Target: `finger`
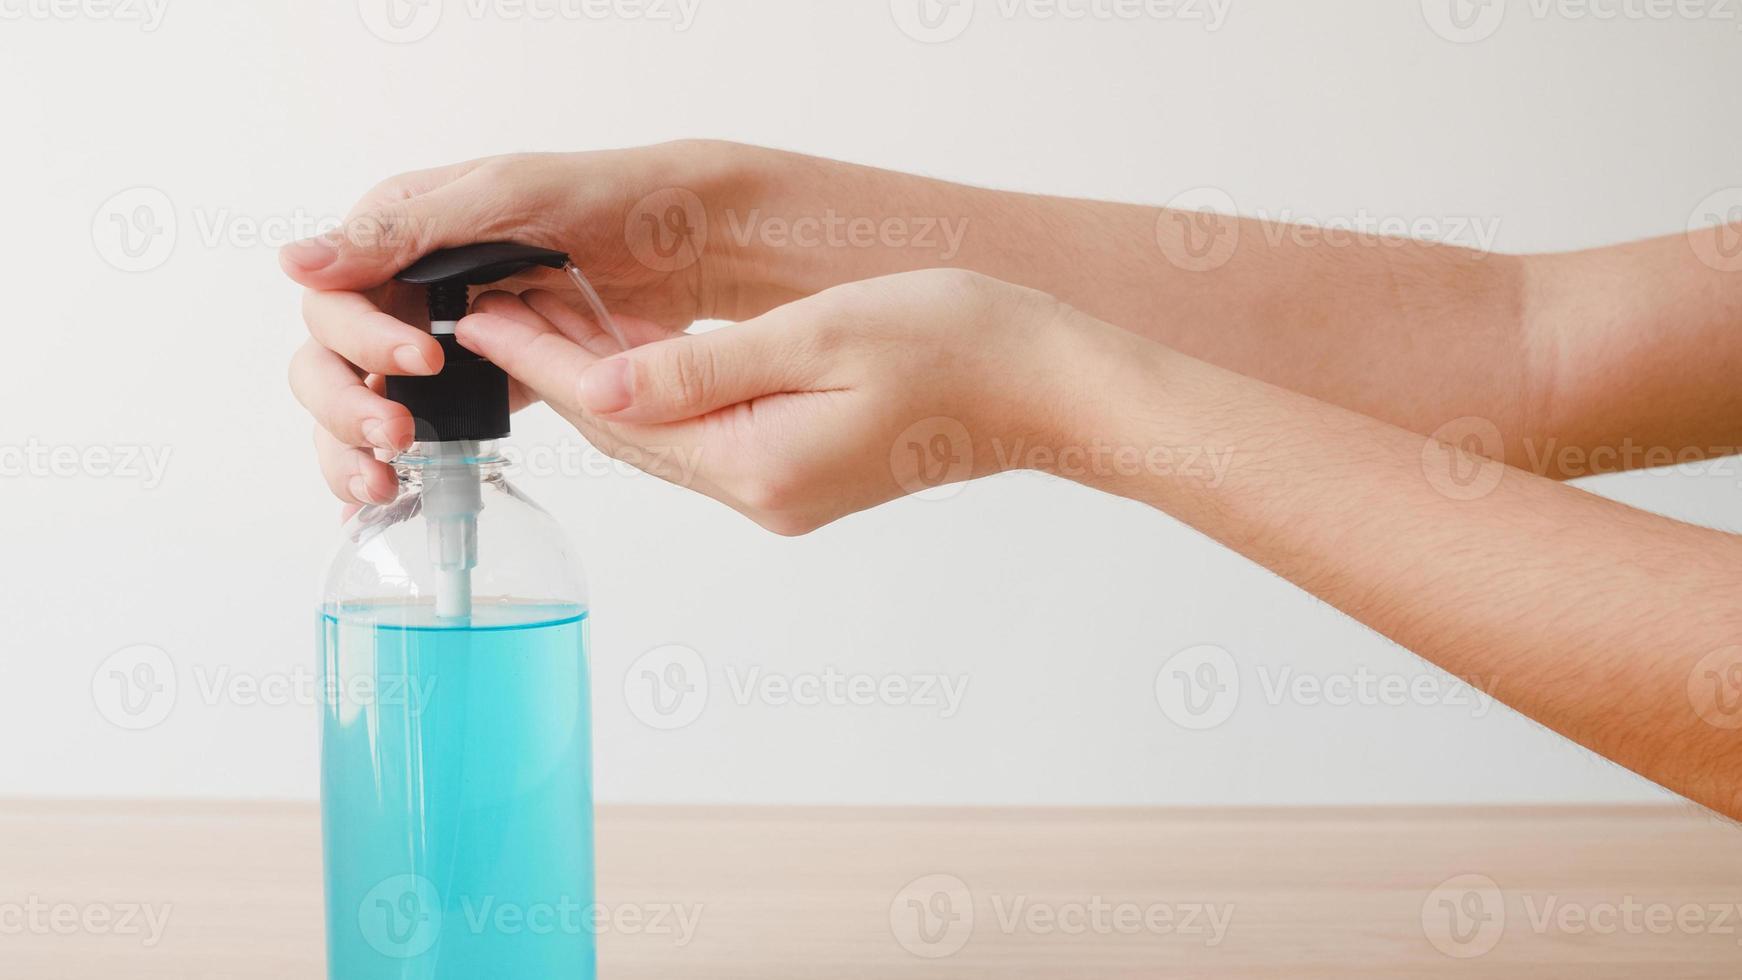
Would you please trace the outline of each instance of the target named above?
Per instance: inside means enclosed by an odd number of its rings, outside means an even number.
[[[497,364],[515,380],[564,414],[598,450],[662,478],[710,494],[715,492],[699,468],[700,435],[695,425],[651,425],[619,424],[590,418],[580,411],[575,396],[578,377],[599,358],[558,331],[554,325],[514,294],[494,290],[478,297],[473,312],[455,326],[460,343]]]
[[[397,491],[397,479],[391,467],[374,458],[369,452],[343,444],[326,430],[317,427],[314,436],[318,461],[329,488],[340,500],[358,504],[379,503],[392,500]]]
[[[460,344],[488,359],[555,408],[569,414],[578,414],[577,382],[582,372],[599,358],[565,336],[548,321],[511,294],[495,293],[481,297],[473,312],[456,324],[456,336]]]
[[[510,393],[510,412],[515,413],[540,402],[541,400],[538,394],[531,389],[514,378],[510,377],[509,381]]]
[[[355,292],[309,290],[304,294],[303,315],[310,333],[317,342],[363,370],[374,373],[400,375],[426,375],[438,373],[443,365],[443,353],[439,343],[429,334],[382,311],[363,295]]]
[[[293,356],[289,383],[296,398],[315,418],[323,430],[343,444],[352,447],[369,446],[391,452],[408,448],[414,437],[414,425],[408,411],[370,388],[351,366],[333,352],[310,340]]]
[[[566,299],[551,291],[542,289],[531,289],[521,293],[520,298],[528,307],[548,321],[567,337],[599,357],[605,357],[625,349],[593,317],[571,306]]]
[[[523,222],[514,207],[503,199],[514,194],[514,187],[479,183],[475,172],[416,196],[383,200],[347,221],[344,226],[326,234],[287,245],[280,253],[280,263],[286,273],[298,282],[315,289],[363,289],[380,285],[430,251],[472,242],[512,239]]]
[[[382,205],[405,200],[427,193],[456,180],[485,163],[483,158],[409,172],[391,177],[375,185],[358,200],[347,215],[347,220],[365,214]]]
[[[624,349],[592,315],[575,307],[564,296],[549,290],[534,288],[520,293],[521,299],[533,310],[542,316],[566,336],[599,357],[607,357]],[[615,315],[611,318],[631,348],[682,334],[652,321],[632,316]]]
[[[576,387],[582,408],[615,421],[642,423],[672,422],[696,417],[764,395],[803,389],[814,377],[811,356],[804,341],[805,333],[765,318],[696,335],[686,335],[643,346],[606,359],[586,371]]]

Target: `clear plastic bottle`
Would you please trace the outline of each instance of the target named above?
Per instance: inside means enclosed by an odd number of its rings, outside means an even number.
[[[501,458],[487,442],[463,464],[477,467],[481,505],[476,515],[477,561],[470,570],[470,614],[456,619],[438,611],[445,573],[432,558],[427,477],[442,457],[421,444],[395,461],[402,491],[392,504],[365,508],[350,523],[328,577],[321,610],[322,777],[329,976],[345,980],[594,977],[592,803],[586,593],[577,564],[556,522],[503,479]]]
[[[327,574],[320,609],[322,720],[322,797],[329,977],[338,980],[594,979],[595,973],[593,827],[586,589],[579,563],[556,521],[507,482],[494,438],[431,438],[393,460],[400,488],[392,503],[365,507],[351,519]],[[506,432],[505,391],[500,411],[469,409],[428,426],[418,417],[420,437]],[[437,394],[464,401],[449,377]],[[463,355],[444,338],[454,363]]]

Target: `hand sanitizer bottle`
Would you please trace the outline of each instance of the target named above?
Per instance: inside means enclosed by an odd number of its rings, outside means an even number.
[[[468,289],[535,267],[572,268],[561,253],[509,243],[488,243],[433,253],[397,277],[428,288],[431,326],[447,357],[439,376],[388,378],[387,395],[412,410],[418,443],[394,460],[400,490],[393,503],[363,508],[347,525],[321,601],[322,798],[329,978],[333,980],[591,980],[595,977],[594,882],[586,591],[578,564],[556,522],[506,481],[497,441],[509,434],[509,385],[503,371],[457,344],[452,329],[467,310]]]

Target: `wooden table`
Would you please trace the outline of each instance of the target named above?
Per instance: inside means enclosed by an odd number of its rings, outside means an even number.
[[[1742,978],[1742,838],[1735,827],[1689,810],[1654,808],[1245,810],[606,808],[600,816],[601,975],[614,978],[1113,977],[1351,978],[1409,977]],[[307,804],[0,803],[0,976],[10,980],[245,980],[323,976],[317,811]]]

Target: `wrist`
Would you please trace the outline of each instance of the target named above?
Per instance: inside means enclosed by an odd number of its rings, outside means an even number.
[[[988,465],[995,471],[1033,470],[1084,483],[1109,465],[1103,457],[1112,452],[1109,405],[1121,375],[1130,370],[1134,355],[1129,334],[1044,293],[1017,287],[1005,287],[992,318],[1014,358],[976,399],[990,410],[982,416],[990,423],[984,439]]]
[[[783,198],[810,178],[791,173],[794,159],[811,160],[768,148],[717,140],[686,140],[668,145],[674,169],[671,185],[693,191],[701,205],[699,234],[704,317],[735,320],[746,320],[815,290],[802,287],[788,274],[786,257],[756,234],[756,223],[771,215],[782,216],[797,206]],[[812,164],[834,166],[833,162],[816,160]]]
[[[705,207],[706,230],[702,253],[719,301],[714,316],[744,320],[786,303],[847,283],[921,269],[950,267],[962,248],[968,220],[958,202],[950,201],[951,186],[903,174],[785,151],[718,141],[688,141],[674,146],[693,184]]]
[[[730,234],[733,216],[742,213],[776,181],[769,172],[775,151],[722,140],[684,139],[638,148],[627,161],[632,175],[626,186],[624,236],[637,263],[671,281],[684,281],[679,289],[694,306],[687,314],[696,319],[748,319],[777,304],[762,302],[767,277],[757,256],[735,245]]]
[[[759,186],[767,182],[765,175],[774,152],[760,147],[720,140],[704,139],[683,139],[652,147],[661,162],[657,168],[664,183],[684,188],[697,194],[708,207],[710,220],[719,211],[738,206],[755,195]]]
[[[1060,303],[1060,313],[1046,332],[1042,346],[1051,364],[1042,397],[1034,399],[1041,421],[1036,424],[1037,442],[1049,449],[1032,460],[1029,467],[1096,489],[1124,496],[1154,493],[1156,482],[1212,478],[1220,468],[1211,464],[1227,455],[1225,447],[1204,446],[1205,428],[1180,418],[1184,393],[1197,387],[1192,370],[1199,363],[1166,347]]]

